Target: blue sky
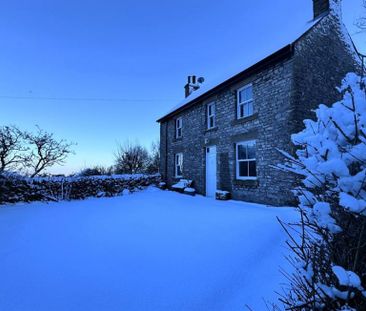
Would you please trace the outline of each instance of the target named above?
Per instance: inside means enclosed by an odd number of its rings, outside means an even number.
[[[155,120],[184,98],[183,88],[187,75],[194,74],[205,77],[207,82],[227,72],[240,71],[249,63],[275,50],[296,37],[299,32],[312,17],[312,0],[277,0],[275,5],[270,5],[268,0],[245,1],[231,0],[222,1],[194,0],[177,1],[165,0],[150,1],[146,0],[107,0],[101,1],[83,0],[26,1],[26,0],[3,1],[0,13],[0,108],[0,124],[14,124],[31,131],[36,124],[60,137],[76,142],[76,155],[70,157],[65,167],[56,167],[52,172],[69,173],[94,164],[111,165],[117,142],[137,139],[148,147],[159,135],[159,128]],[[362,12],[362,0],[346,0],[343,7],[344,20],[360,50],[366,53],[366,43],[365,34],[357,34],[353,22]]]

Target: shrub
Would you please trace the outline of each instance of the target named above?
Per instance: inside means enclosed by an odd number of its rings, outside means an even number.
[[[77,175],[85,177],[96,176],[109,176],[113,174],[113,168],[111,167],[105,168],[107,167],[99,166],[93,166],[95,167],[87,168],[84,169]]]
[[[287,163],[280,168],[302,176],[302,186],[295,190],[299,201],[298,209],[302,220],[296,224],[282,224],[290,238],[289,243],[294,255],[289,259],[296,269],[290,277],[290,291],[281,298],[287,309],[295,310],[366,310],[366,158],[366,80],[352,73],[347,75],[339,89],[343,96],[342,100],[329,107],[320,105],[316,112],[317,121],[304,120],[305,130],[292,136],[293,143],[299,148],[295,158],[286,153]]]
[[[126,189],[132,192],[141,189],[150,185],[158,185],[160,181],[160,175],[123,175],[105,176],[83,177],[46,177],[28,178],[16,175],[0,176],[0,204],[21,202],[44,201],[78,200],[90,197],[109,197],[121,195]]]

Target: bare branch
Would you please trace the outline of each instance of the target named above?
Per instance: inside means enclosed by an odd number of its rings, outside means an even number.
[[[63,139],[59,140],[55,139],[52,133],[49,133],[37,127],[37,130],[35,134],[29,133],[26,134],[26,139],[31,147],[31,152],[26,159],[26,163],[27,167],[32,169],[31,177],[34,177],[38,175],[46,169],[55,165],[61,165],[65,163],[65,161],[69,155],[74,153],[71,148],[75,144],[70,143]]]
[[[0,128],[0,174],[6,170],[18,169],[23,161],[25,157],[25,153],[29,148],[25,144],[25,137],[23,132],[19,130],[16,126],[4,126]]]
[[[149,160],[149,156],[148,152],[145,147],[141,146],[138,142],[132,143],[130,141],[126,141],[123,145],[119,144],[117,150],[115,153],[115,161],[116,173],[125,174],[132,174],[141,173],[145,171],[147,165]]]

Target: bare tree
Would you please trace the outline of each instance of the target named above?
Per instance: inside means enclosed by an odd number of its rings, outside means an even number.
[[[40,174],[44,170],[57,164],[62,165],[65,161],[68,156],[74,152],[71,149],[73,143],[70,143],[65,140],[59,140],[55,139],[52,133],[49,133],[41,129],[37,125],[37,131],[35,134],[31,133],[26,133],[26,139],[32,149],[26,160],[26,166],[32,170],[31,176],[32,178]]]
[[[366,31],[366,12],[365,14],[357,19],[355,23],[356,25],[360,30],[361,31]],[[366,0],[363,0],[363,5],[366,10]]]
[[[148,152],[145,147],[141,146],[138,142],[132,143],[130,141],[126,141],[123,145],[118,145],[118,149],[115,153],[115,163],[116,173],[123,174],[130,174],[141,173],[145,171],[149,158]]]
[[[158,138],[156,141],[152,142],[151,147],[149,163],[147,170],[147,172],[151,174],[156,173],[158,173],[160,169],[160,141]]]
[[[0,174],[6,170],[13,169],[17,169],[24,160],[25,155],[24,154],[29,148],[25,145],[24,138],[24,133],[15,126],[4,126],[0,128]]]

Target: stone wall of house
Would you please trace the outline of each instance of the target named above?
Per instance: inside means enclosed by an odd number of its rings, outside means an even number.
[[[171,185],[177,181],[174,177],[174,155],[180,152],[184,153],[184,178],[192,179],[198,193],[205,194],[205,147],[212,145],[217,145],[218,177],[218,189],[230,191],[234,199],[278,205],[291,203],[293,199],[290,192],[293,178],[271,167],[282,161],[282,157],[276,148],[290,151],[289,117],[291,112],[292,70],[293,64],[292,60],[288,59],[269,68],[232,87],[228,88],[215,96],[175,116],[183,118],[183,136],[180,140],[175,138],[175,118],[161,124],[162,158],[162,174],[164,178],[165,167],[167,167],[166,182]],[[236,180],[236,153],[235,144],[239,141],[256,140],[257,152],[257,163],[258,181],[242,181]],[[255,102],[254,107],[255,115],[238,121],[236,115],[237,91],[236,90],[252,82]],[[212,101],[216,101],[216,128],[207,131],[206,116],[206,106]],[[164,157],[165,151],[165,141],[167,141],[167,158]],[[165,129],[166,125],[168,127],[167,138]],[[167,159],[167,166],[164,159]]]
[[[180,152],[184,153],[184,178],[193,179],[197,192],[205,195],[205,146],[217,145],[218,176],[218,189],[231,192],[234,199],[277,205],[293,204],[295,200],[290,190],[300,181],[295,176],[280,171],[272,167],[284,160],[277,148],[293,154],[294,148],[290,140],[290,135],[302,130],[304,118],[314,117],[311,111],[321,103],[331,104],[340,96],[335,88],[347,72],[356,70],[356,66],[348,45],[344,41],[344,31],[334,23],[339,22],[331,16],[325,18],[294,44],[294,56],[271,67],[219,93],[215,96],[188,109],[176,117],[183,117],[183,136],[180,140],[175,139],[175,118],[162,124],[162,165],[163,176],[170,186],[177,181],[174,177],[174,155]],[[236,167],[235,143],[246,140],[256,140],[258,180],[254,181],[244,181],[236,180]],[[236,90],[249,83],[253,84],[255,115],[242,120],[236,120]],[[216,101],[216,120],[217,128],[207,131],[206,118],[206,106],[211,101]],[[163,156],[167,150],[167,157]]]
[[[312,119],[316,116],[313,111],[319,104],[324,104],[329,105],[342,98],[336,87],[341,85],[342,80],[348,72],[361,72],[360,59],[356,53],[349,35],[338,15],[334,12],[325,17],[309,32],[302,37],[295,45],[294,70],[294,80],[295,88],[294,101],[296,105],[293,116],[293,133],[303,129],[303,119]]]

